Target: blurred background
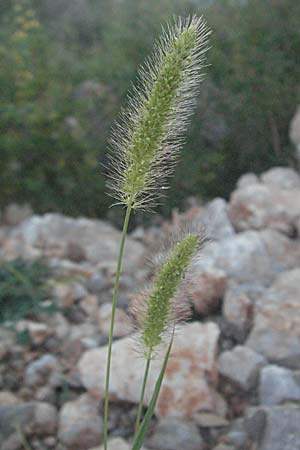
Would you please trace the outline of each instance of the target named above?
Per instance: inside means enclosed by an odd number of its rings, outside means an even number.
[[[300,4],[297,0],[163,0],[152,2],[145,0],[1,0],[0,21],[0,87],[1,95],[0,118],[0,209],[13,202],[22,203],[29,201],[35,212],[59,211],[72,216],[108,217],[118,224],[119,210],[108,210],[111,200],[106,193],[104,169],[101,164],[106,162],[109,132],[120,109],[126,102],[126,94],[136,78],[138,67],[150,52],[163,24],[175,15],[204,14],[213,32],[205,81],[202,85],[196,112],[188,131],[187,141],[167,199],[159,211],[167,216],[174,207],[182,208],[186,198],[196,195],[205,201],[221,194],[226,199],[241,174],[249,171],[259,173],[275,165],[297,166],[296,156],[288,135],[289,125],[300,99],[300,30],[299,26]]]
[[[137,75],[138,67],[150,53],[163,25],[175,15],[203,14],[213,32],[206,71],[186,141],[168,194],[154,216],[133,214],[125,250],[114,332],[112,397],[109,420],[110,450],[130,450],[140,393],[143,366],[130,345],[135,328],[133,318],[136,305],[144,299],[145,286],[150,286],[157,266],[144,263],[159,252],[175,230],[192,221],[204,228],[209,240],[180,293],[181,300],[191,305],[192,315],[176,339],[176,357],[169,366],[145,446],[151,450],[300,450],[300,105],[300,0],[0,0],[0,418],[0,450],[102,450],[104,373],[111,316],[111,304],[120,239],[123,209],[110,207],[112,199],[107,195],[105,169],[110,131]],[[156,380],[159,361],[150,379]]]

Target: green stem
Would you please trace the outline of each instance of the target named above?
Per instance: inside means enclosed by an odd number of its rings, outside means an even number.
[[[132,199],[131,197],[128,203],[125,217],[123,227],[119,251],[113,295],[112,304],[111,321],[110,326],[108,348],[107,354],[106,375],[105,387],[104,408],[104,425],[103,436],[104,450],[107,450],[108,428],[108,415],[109,393],[110,372],[111,364],[111,357],[115,314],[117,304],[119,287],[119,282],[123,257],[125,241],[127,233],[128,227],[132,206]]]
[[[132,450],[140,450],[142,446],[145,435],[149,427],[159,395],[164,376],[171,351],[173,343],[174,335],[174,328],[173,330],[171,340],[164,358],[163,364],[155,385],[154,391],[144,418],[134,439]]]
[[[144,396],[148,377],[151,360],[152,351],[150,349],[146,357],[146,363],[143,381],[140,399],[138,409],[135,427],[135,436],[138,432],[141,420],[142,411],[143,407]]]

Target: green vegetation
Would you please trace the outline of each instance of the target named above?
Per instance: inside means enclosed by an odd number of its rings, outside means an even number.
[[[107,138],[112,124],[129,87],[136,77],[136,69],[150,51],[161,24],[175,15],[204,14],[213,32],[212,47],[209,55],[205,89],[199,96],[197,109],[188,132],[188,138],[181,165],[177,168],[168,202],[161,207],[161,212],[168,213],[171,207],[181,206],[188,195],[199,195],[205,198],[229,193],[239,175],[249,170],[259,172],[275,164],[293,164],[293,152],[288,139],[288,124],[300,100],[299,74],[300,70],[300,3],[294,0],[250,0],[241,2],[229,0],[210,2],[199,0],[162,0],[156,3],[145,0],[88,0],[84,2],[36,0],[4,0],[1,4],[0,27],[0,96],[0,208],[12,201],[28,202],[39,212],[54,210],[74,215],[105,216],[110,202],[106,194],[104,166],[107,162]]]
[[[193,16],[185,19],[179,18],[164,29],[160,40],[155,43],[153,54],[140,69],[140,78],[127,107],[122,113],[113,136],[114,150],[110,156],[110,177],[112,181],[111,187],[115,197],[126,206],[117,264],[113,294],[107,355],[104,406],[103,435],[104,450],[107,450],[108,440],[109,393],[114,325],[125,242],[130,218],[132,210],[155,204],[159,195],[160,181],[166,172],[171,174],[176,156],[182,146],[183,135],[195,105],[195,99],[199,85],[203,77],[202,71],[210,32],[202,18]],[[199,246],[201,239],[195,234],[189,234],[176,244],[169,257],[155,278],[153,289],[150,293],[141,327],[142,341],[146,349],[146,364],[137,416],[134,448],[138,450],[142,444],[147,419],[140,425],[144,396],[153,349],[163,341],[163,334],[171,325],[173,335],[176,320],[173,316],[172,300]],[[160,387],[161,381],[157,380],[148,418],[152,416]],[[165,369],[166,362],[162,367],[161,380]],[[169,349],[167,356],[171,349],[172,338]]]
[[[42,304],[48,297],[48,291],[46,282],[50,274],[49,268],[45,265],[38,261],[30,263],[20,260],[14,260],[16,261],[3,263],[0,267],[0,324],[6,322],[13,322],[26,317],[30,314],[49,311],[53,311],[55,307],[51,304],[46,306]]]

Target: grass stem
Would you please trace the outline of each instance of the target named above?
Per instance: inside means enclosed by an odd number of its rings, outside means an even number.
[[[111,357],[114,327],[116,306],[117,306],[119,287],[119,283],[123,256],[125,243],[132,206],[132,197],[128,203],[125,216],[119,250],[114,288],[113,294],[112,305],[111,319],[109,335],[108,349],[107,353],[106,374],[105,388],[104,407],[104,419],[103,438],[104,450],[107,450],[108,430],[108,417],[109,395],[110,370],[111,366]]]
[[[138,432],[141,420],[142,411],[143,407],[144,396],[150,367],[152,353],[151,349],[150,349],[146,357],[146,363],[141,393],[140,400],[139,402],[137,415],[135,427],[135,436]]]

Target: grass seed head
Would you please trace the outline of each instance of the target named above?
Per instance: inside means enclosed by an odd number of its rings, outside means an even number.
[[[176,322],[185,318],[187,310],[187,306],[183,299],[178,296],[179,290],[184,279],[187,275],[200,249],[203,242],[202,236],[197,233],[191,232],[176,240],[165,258],[164,262],[156,272],[152,286],[139,300],[136,304],[134,313],[138,323],[138,333],[144,352],[148,354],[153,352],[163,341],[169,330],[173,328]]]
[[[139,81],[130,98],[127,110],[122,113],[120,120],[115,129],[111,140],[113,151],[110,156],[110,186],[119,203],[126,205],[130,204],[134,208],[144,208],[155,203],[159,195],[165,187],[166,179],[173,169],[179,149],[182,144],[182,139],[195,103],[198,86],[203,76],[202,70],[204,66],[205,54],[210,33],[203,19],[195,16],[184,20],[178,19],[173,25],[169,25],[156,45],[152,56],[139,71]]]

